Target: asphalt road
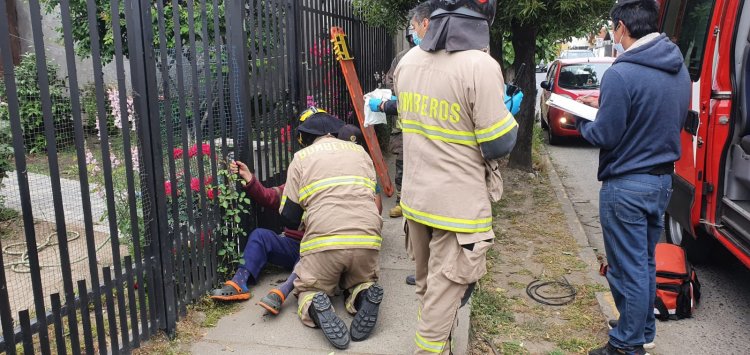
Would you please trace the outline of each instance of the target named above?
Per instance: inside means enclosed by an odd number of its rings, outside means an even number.
[[[695,266],[702,286],[703,297],[694,318],[677,321],[657,322],[657,337],[655,341],[657,347],[650,353],[663,355],[674,354],[750,354],[750,271],[728,253],[726,257],[707,265]],[[591,246],[603,254],[604,252],[601,231],[598,218],[599,198],[598,193],[601,185],[596,178],[598,163],[598,150],[581,140],[574,140],[559,146],[547,146],[553,163],[572,201],[578,216],[585,230]],[[537,74],[537,86],[544,78],[544,74]]]

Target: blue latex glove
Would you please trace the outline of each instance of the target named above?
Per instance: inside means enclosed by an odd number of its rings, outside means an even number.
[[[368,102],[369,107],[372,112],[380,112],[380,104],[381,104],[383,100],[378,98],[370,98]]]
[[[505,93],[503,94],[504,100],[505,105],[512,115],[516,115],[520,112],[521,104],[523,100],[524,95],[522,91],[518,91],[513,97],[508,97]]]
[[[368,104],[372,112],[381,112],[380,110],[380,106],[383,101],[385,101],[381,99],[377,98],[370,98],[368,102]],[[386,101],[394,101],[398,99],[397,96],[391,96],[390,100],[385,100]]]

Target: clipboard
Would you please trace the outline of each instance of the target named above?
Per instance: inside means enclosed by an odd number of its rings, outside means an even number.
[[[576,116],[590,121],[594,121],[598,112],[598,109],[592,107],[560,95],[552,93],[547,103],[548,105],[570,113]]]

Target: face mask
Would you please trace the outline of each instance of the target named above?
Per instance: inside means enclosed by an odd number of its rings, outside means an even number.
[[[619,53],[623,53],[626,51],[624,47],[621,42],[623,37],[624,37],[624,33],[623,33],[620,38],[620,42],[619,43],[615,43],[613,49]]]
[[[414,46],[418,46],[420,45],[422,40],[416,32],[414,32],[412,37],[413,43],[416,45]]]

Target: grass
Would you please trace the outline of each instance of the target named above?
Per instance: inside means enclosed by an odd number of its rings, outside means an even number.
[[[499,351],[506,354],[555,354],[584,353],[606,341],[606,326],[595,296],[605,288],[587,278],[587,265],[578,257],[579,247],[567,227],[566,219],[544,172],[540,169],[536,170],[535,178],[531,178],[528,172],[515,171],[505,168],[503,172],[505,183],[505,194],[500,202],[493,205],[496,236],[495,245],[487,254],[488,272],[480,281],[472,301],[472,354],[492,354],[489,342]],[[565,276],[577,289],[577,298],[571,304],[561,307],[544,306],[531,300],[525,293],[527,283],[532,279],[553,280]],[[541,167],[543,158],[541,130],[536,129],[534,139],[534,167]]]
[[[75,180],[79,180],[77,151],[75,146],[71,146],[62,149],[57,152],[58,165],[61,178]],[[50,175],[50,170],[47,152],[40,152],[26,155],[27,172],[44,175]],[[100,141],[95,135],[86,139],[88,148],[92,153],[97,162],[102,163],[102,155]],[[110,142],[111,152],[115,154],[121,159],[123,155],[123,135],[109,136]],[[130,142],[135,145],[135,140]]]
[[[18,217],[19,213],[15,210],[4,207],[0,203],[0,222],[3,222],[12,220]]]

